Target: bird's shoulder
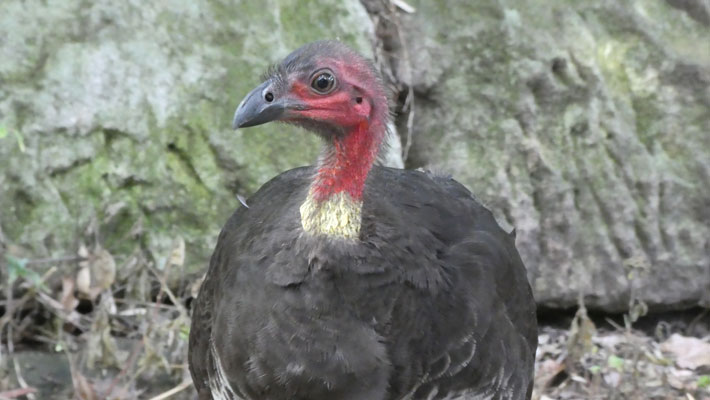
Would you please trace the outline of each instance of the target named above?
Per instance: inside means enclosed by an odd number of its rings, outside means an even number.
[[[427,230],[449,245],[453,245],[476,230],[488,231],[505,241],[506,234],[497,223],[492,213],[463,185],[450,176],[419,170],[405,170],[383,167],[375,167],[372,171],[365,192],[364,213],[373,214],[376,219],[383,221],[387,219],[386,213],[395,214],[402,219],[401,224]]]
[[[254,219],[262,219],[267,215],[274,215],[274,213],[289,207],[293,207],[295,197],[304,196],[316,171],[314,167],[310,166],[305,166],[292,169],[284,172],[271,179],[264,184],[239,207],[235,211],[225,225],[222,232],[235,229],[235,225],[244,224],[241,220],[245,218]]]

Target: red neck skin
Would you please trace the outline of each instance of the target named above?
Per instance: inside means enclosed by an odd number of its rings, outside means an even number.
[[[319,165],[317,173],[311,188],[316,201],[323,201],[338,193],[345,192],[354,200],[361,201],[366,178],[376,159],[381,142],[384,136],[385,128],[382,123],[375,121],[370,122],[364,121],[343,136],[334,136],[332,140],[332,154],[328,155]]]

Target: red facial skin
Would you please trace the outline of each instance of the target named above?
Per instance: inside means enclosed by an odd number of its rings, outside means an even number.
[[[381,139],[371,132],[372,126],[363,120],[360,125],[348,133],[341,139],[333,137],[334,156],[320,165],[318,171],[313,188],[316,200],[324,200],[339,192],[346,192],[355,200],[361,200],[366,178],[374,162]]]
[[[367,67],[334,62],[336,68],[332,68],[338,82],[334,91],[328,94],[319,94],[310,87],[310,82],[292,82],[290,94],[308,106],[307,110],[292,111],[292,115],[317,121],[327,122],[342,128],[346,135],[333,135],[332,140],[333,151],[331,157],[327,157],[319,166],[312,189],[315,200],[322,201],[337,193],[346,192],[353,200],[361,200],[364,186],[367,176],[375,160],[386,129],[385,124],[388,110],[386,97],[379,84],[371,84],[376,81]],[[366,87],[367,82],[375,87]]]

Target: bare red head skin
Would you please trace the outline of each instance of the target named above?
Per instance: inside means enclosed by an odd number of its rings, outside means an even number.
[[[385,134],[389,111],[385,90],[374,68],[370,62],[343,44],[335,41],[320,41],[303,46],[286,57],[282,63],[276,66],[265,82],[250,92],[237,108],[233,124],[235,128],[257,125],[271,121],[280,121],[296,124],[317,133],[327,141],[328,147],[318,166],[318,170],[311,188],[313,195],[317,201],[325,200],[335,194],[345,192],[354,200],[361,200],[366,178],[375,160]]]

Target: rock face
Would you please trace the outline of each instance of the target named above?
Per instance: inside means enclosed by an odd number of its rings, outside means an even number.
[[[710,293],[710,9],[703,0],[483,1],[407,0],[417,11],[409,14],[382,0],[319,0],[306,6],[297,1],[176,0],[169,2],[144,2],[4,0],[0,10],[0,238],[38,258],[73,252],[89,225],[117,260],[138,248],[163,256],[177,235],[187,242],[188,267],[202,270],[221,224],[238,204],[235,194],[247,195],[282,170],[312,162],[318,151],[317,139],[291,128],[271,125],[233,133],[228,124],[239,99],[258,82],[260,72],[298,46],[312,40],[338,37],[369,55],[376,29],[378,49],[391,79],[414,94],[407,102],[405,89],[400,96],[399,132],[407,139],[408,167],[428,166],[449,171],[495,211],[500,222],[517,228],[519,246],[540,304],[551,307],[572,307],[581,292],[590,308],[625,311],[633,298],[660,309],[696,304]]]
[[[710,299],[710,92],[710,26],[707,1],[652,0],[579,2],[562,0],[538,2],[408,0],[417,10],[414,14],[400,13],[399,29],[382,22],[378,32],[388,34],[386,46],[397,53],[390,59],[395,76],[415,93],[408,167],[430,166],[450,172],[496,212],[499,220],[517,228],[517,240],[539,303],[551,307],[572,307],[581,293],[589,307],[615,311],[628,309],[631,302],[641,301],[654,308],[682,307]],[[407,115],[399,117],[400,135],[406,132]],[[383,12],[375,2],[365,2],[373,13]]]
[[[318,6],[304,7],[297,1],[265,1],[179,0],[167,2],[62,1],[57,2],[10,0],[0,2],[0,134],[0,230],[11,244],[22,247],[34,258],[71,253],[93,220],[105,248],[116,254],[128,254],[139,244],[158,255],[179,235],[187,241],[188,264],[196,270],[203,270],[222,223],[239,204],[235,195],[248,195],[273,176],[286,169],[311,163],[317,157],[319,144],[315,137],[290,127],[272,125],[234,133],[229,124],[239,100],[256,85],[269,64],[275,62],[303,43],[324,38],[338,38],[369,54],[374,30],[366,10],[357,1],[319,0]]]

